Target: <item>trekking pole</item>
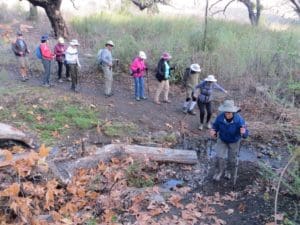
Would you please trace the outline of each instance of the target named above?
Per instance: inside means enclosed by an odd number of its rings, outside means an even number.
[[[146,79],[147,85],[148,98],[149,96],[150,98],[150,92],[149,83],[149,79],[148,68],[146,71],[146,77],[147,81]]]
[[[239,158],[240,154],[241,146],[242,141],[240,141],[239,148],[236,154],[236,160],[235,167],[233,183],[233,189],[235,189],[235,187],[237,179],[238,170],[239,162]]]

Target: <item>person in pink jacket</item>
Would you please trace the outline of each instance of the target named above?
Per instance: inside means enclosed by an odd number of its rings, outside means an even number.
[[[149,70],[148,69],[146,66],[145,61],[147,58],[145,52],[141,51],[140,50],[138,57],[135,58],[132,62],[130,66],[131,74],[132,75],[134,79],[135,89],[135,97],[137,101],[140,101],[142,99],[148,99],[145,97],[144,88],[144,81],[145,71]]]
[[[58,67],[58,82],[62,83],[63,82],[62,77],[62,71],[65,59],[65,52],[67,48],[67,47],[64,43],[64,39],[63,37],[59,37],[58,39],[58,43],[55,45],[54,50],[54,54],[56,55],[56,59]],[[67,71],[66,74],[67,78],[69,81],[69,77]]]

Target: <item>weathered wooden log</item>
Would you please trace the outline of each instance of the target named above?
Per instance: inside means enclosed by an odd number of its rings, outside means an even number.
[[[134,158],[143,159],[147,159],[159,162],[169,162],[185,164],[196,164],[198,161],[197,155],[195,151],[174,149],[157,147],[151,147],[135,145],[114,144],[110,144],[96,150],[96,154],[91,156],[86,157],[73,161],[53,161],[49,162],[49,166],[55,176],[59,178],[62,182],[67,183],[70,181],[75,171],[80,168],[92,168],[96,166],[99,162],[104,161],[104,162],[109,160],[113,157],[117,157],[122,155],[127,154]]]
[[[18,129],[7,124],[1,123],[0,124],[0,140],[12,140],[21,142],[28,146],[32,148],[34,147],[32,143],[32,139],[28,138],[27,135]]]

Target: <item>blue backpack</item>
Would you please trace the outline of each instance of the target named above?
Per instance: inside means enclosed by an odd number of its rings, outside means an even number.
[[[42,55],[41,51],[40,46],[37,46],[35,52],[36,56],[38,59],[42,59]]]

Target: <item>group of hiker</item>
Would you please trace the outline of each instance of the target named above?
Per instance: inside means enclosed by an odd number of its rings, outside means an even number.
[[[203,80],[199,82],[199,76],[201,69],[199,64],[193,63],[184,71],[183,81],[186,92],[186,98],[183,104],[182,111],[186,114],[195,115],[194,108],[197,103],[200,113],[200,123],[198,129],[203,131],[204,127],[209,129],[212,138],[217,138],[217,142],[215,148],[217,157],[216,166],[216,171],[213,177],[214,180],[219,181],[224,173],[226,178],[230,179],[233,175],[233,170],[238,159],[238,155],[240,147],[241,138],[245,138],[249,135],[244,120],[239,113],[240,109],[235,105],[233,100],[225,100],[223,104],[218,108],[220,113],[212,124],[210,121],[212,114],[212,93],[214,89],[227,93],[225,89],[219,85],[214,75],[209,75]],[[78,55],[78,46],[80,45],[76,39],[71,40],[68,47],[66,46],[63,38],[59,37],[53,52],[48,44],[49,36],[43,34],[36,52],[40,51],[40,56],[44,69],[44,73],[42,81],[44,87],[50,87],[51,61],[56,60],[58,67],[58,82],[63,82],[62,77],[62,70],[65,65],[66,69],[66,77],[67,81],[71,81],[71,90],[78,93],[78,70],[81,66]],[[172,57],[169,52],[163,52],[158,62],[155,76],[158,82],[157,88],[154,97],[154,103],[161,105],[162,103],[170,103],[169,94],[169,81],[175,66],[171,66],[170,61]],[[144,78],[148,72],[148,68],[146,62],[147,57],[145,51],[139,51],[138,55],[134,58],[130,65],[130,73],[133,78],[134,84],[134,94],[136,101],[146,100]],[[97,56],[98,62],[104,74],[104,93],[106,97],[110,97],[114,94],[112,88],[113,82],[113,64],[118,61],[112,57],[112,50],[114,47],[114,42],[110,40],[105,43],[105,48],[99,50]],[[17,32],[17,38],[12,48],[19,62],[20,73],[22,77],[22,82],[28,80],[28,64],[26,56],[29,52],[27,45],[21,32]],[[160,95],[163,91],[163,101],[160,100]],[[205,109],[206,111],[206,119],[204,125]]]

